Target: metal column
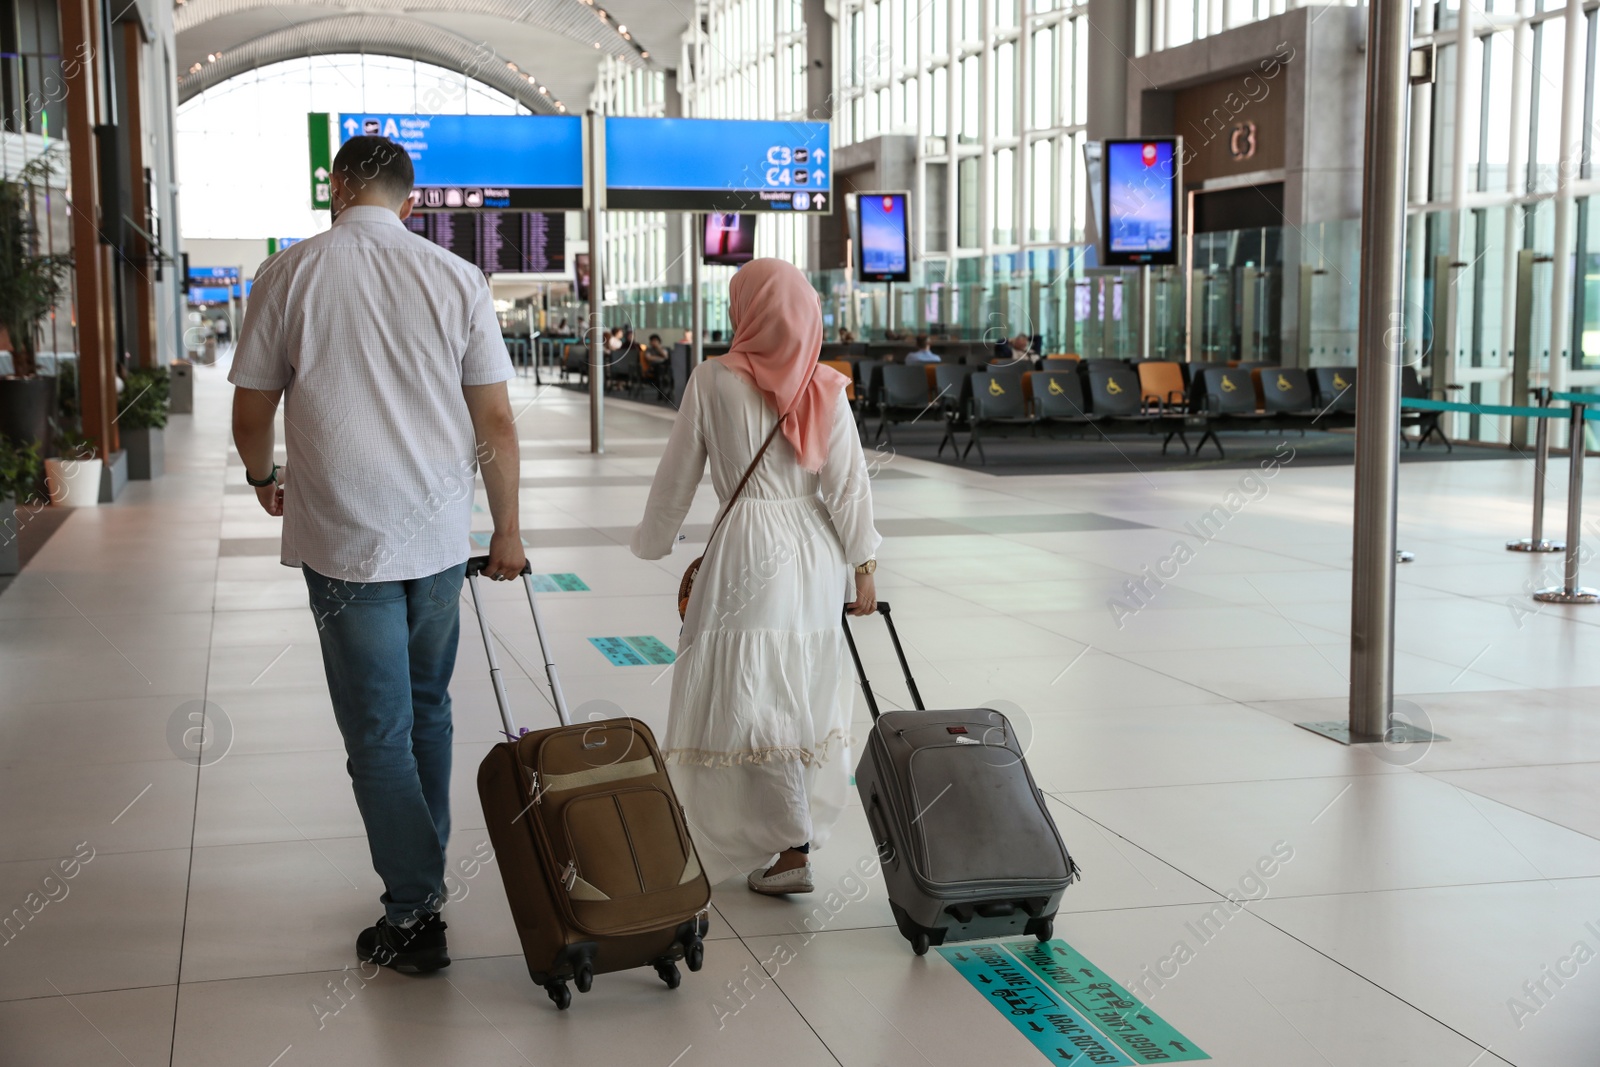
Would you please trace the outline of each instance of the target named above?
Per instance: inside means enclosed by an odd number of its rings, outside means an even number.
[[[587,113],[589,162],[588,216],[590,276],[589,293],[590,303],[589,341],[590,451],[596,454],[604,453],[604,424],[605,346],[603,311],[604,294],[602,261],[603,257],[603,217],[605,193],[603,115],[592,110]]]
[[[703,361],[703,346],[704,318],[701,274],[704,249],[704,216],[691,213],[690,218],[692,256],[690,267],[691,323],[691,342],[690,365],[691,371]]]
[[[1401,367],[1405,357],[1403,282],[1407,162],[1408,158],[1410,26],[1413,6],[1406,0],[1372,0],[1369,6],[1361,243],[1361,277],[1353,538],[1351,657],[1348,722],[1301,724],[1347,744],[1409,739],[1390,732],[1393,705],[1396,530]]]

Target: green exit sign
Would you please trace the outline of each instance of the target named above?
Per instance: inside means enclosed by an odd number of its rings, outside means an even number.
[[[308,137],[310,153],[311,202],[313,210],[331,210],[331,192],[330,175],[332,164],[332,136],[331,117],[329,113],[308,113]]]

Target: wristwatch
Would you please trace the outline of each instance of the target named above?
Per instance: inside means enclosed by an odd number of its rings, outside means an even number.
[[[275,484],[277,480],[277,473],[281,468],[278,464],[274,464],[271,471],[267,477],[262,480],[258,480],[252,477],[249,473],[248,468],[246,468],[246,479],[249,485],[258,488],[270,486]]]
[[[877,560],[872,558],[854,567],[857,574],[870,575],[874,574],[877,566]]]

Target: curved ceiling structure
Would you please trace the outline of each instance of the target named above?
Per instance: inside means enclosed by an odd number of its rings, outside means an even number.
[[[184,73],[178,80],[180,104],[238,74],[277,62],[319,54],[372,53],[415,59],[459,71],[515,99],[536,112],[559,114],[563,107],[551,95],[539,93],[539,85],[488,46],[413,20],[362,14],[312,21],[256,37],[204,64],[197,71]]]
[[[641,67],[652,66],[648,42],[661,41],[676,55],[676,44],[686,27],[679,6],[655,0],[180,0],[174,11],[180,101],[186,101],[236,75],[275,62],[323,54],[360,53],[413,58],[464,72],[538,111],[552,111],[560,100],[571,110],[582,110],[593,87],[601,57],[612,57]]]

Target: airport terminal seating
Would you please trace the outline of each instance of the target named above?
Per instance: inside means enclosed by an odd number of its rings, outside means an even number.
[[[986,462],[982,441],[986,433],[1003,437],[1024,431],[1031,436],[1037,421],[1029,412],[1024,390],[1024,372],[1002,368],[992,368],[971,375],[965,380],[968,405],[965,426],[969,435],[966,448],[958,454],[963,461],[976,445],[981,462]],[[946,433],[940,442],[937,454],[941,455],[946,443],[956,448],[955,431],[959,422],[952,418],[946,422]]]
[[[879,422],[874,441],[883,437],[887,430],[889,445],[893,447],[893,424],[917,421],[926,417],[935,409],[930,394],[927,369],[920,365],[889,364],[880,367],[878,373],[881,378],[878,409]]]
[[[1402,430],[1408,427],[1416,427],[1419,431],[1416,443],[1419,448],[1432,437],[1437,437],[1445,446],[1449,452],[1453,452],[1453,444],[1443,430],[1442,425],[1443,412],[1434,411],[1402,410]],[[1415,364],[1404,364],[1401,369],[1401,393],[1403,398],[1434,399],[1456,399],[1456,397],[1447,397],[1444,391],[1431,391],[1420,379]],[[1464,388],[1460,384],[1448,386],[1449,391],[1456,392]],[[1410,443],[1402,433],[1402,443],[1408,448]]]

